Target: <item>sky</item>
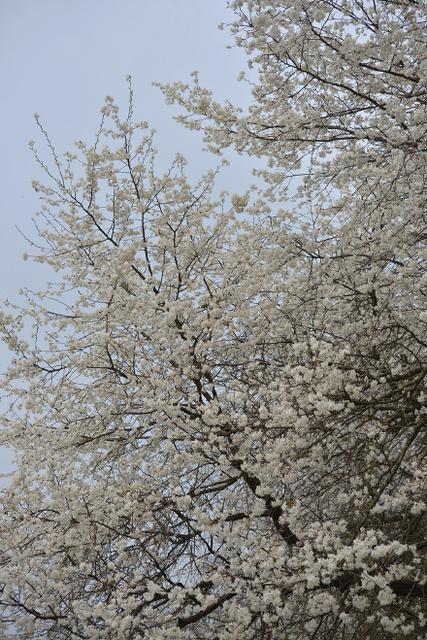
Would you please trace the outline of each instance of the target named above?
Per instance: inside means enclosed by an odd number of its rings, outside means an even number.
[[[127,103],[127,75],[132,75],[135,119],[148,120],[157,131],[157,144],[162,162],[167,163],[179,150],[189,159],[189,173],[193,176],[217,164],[217,159],[202,151],[200,134],[186,131],[172,119],[177,109],[166,105],[160,90],[152,86],[152,82],[189,81],[192,70],[199,70],[202,84],[210,88],[219,99],[228,98],[240,104],[247,104],[250,98],[247,87],[236,80],[239,71],[245,68],[244,54],[237,48],[227,48],[233,42],[228,33],[217,28],[218,22],[232,18],[225,0],[49,0],[0,0],[0,71],[3,89],[0,105],[0,173],[2,185],[0,192],[0,211],[2,226],[2,249],[0,253],[0,299],[18,300],[19,288],[41,289],[49,275],[43,267],[21,259],[28,245],[17,227],[27,236],[35,238],[32,217],[38,209],[38,200],[30,182],[40,174],[28,146],[29,139],[37,139],[37,129],[32,115],[38,112],[59,153],[71,150],[76,139],[92,141],[99,122],[99,112],[106,95],[112,95],[125,110]],[[241,192],[249,183],[250,168],[247,159],[235,159],[219,178],[221,188]],[[5,473],[11,467],[11,453],[0,449],[0,465]],[[7,366],[8,356],[6,349],[0,347],[0,372]]]

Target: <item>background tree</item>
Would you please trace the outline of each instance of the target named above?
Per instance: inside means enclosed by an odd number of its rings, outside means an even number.
[[[186,639],[305,639],[425,637],[426,603],[426,314],[426,7],[424,1],[266,1],[231,2],[237,18],[231,28],[258,75],[252,84],[255,100],[247,115],[231,104],[220,105],[198,82],[162,87],[168,100],[186,107],[183,123],[203,131],[209,147],[219,153],[230,144],[243,153],[269,159],[265,188],[251,194],[214,197],[213,172],[191,188],[184,176],[184,161],[179,155],[167,175],[156,177],[152,136],[144,123],[133,122],[132,103],[124,121],[108,98],[96,144],[60,159],[49,139],[53,170],[36,155],[49,176],[49,185],[36,185],[44,201],[38,258],[53,266],[63,278],[40,296],[28,295],[27,308],[3,316],[3,334],[16,355],[3,385],[13,404],[5,420],[4,438],[19,451],[19,470],[5,494],[0,527],[3,619],[25,638]],[[33,342],[27,345],[19,335],[26,318],[33,327]]]

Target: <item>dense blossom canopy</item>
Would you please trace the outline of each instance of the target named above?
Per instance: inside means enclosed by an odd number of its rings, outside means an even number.
[[[36,257],[57,270],[61,281],[37,296],[28,294],[25,309],[9,309],[0,319],[4,337],[15,355],[2,386],[12,405],[4,417],[3,440],[17,450],[18,470],[4,494],[0,520],[0,583],[5,637],[100,640],[322,640],[425,638],[427,619],[427,544],[426,299],[427,3],[423,0],[234,0],[232,32],[248,56],[254,100],[247,112],[229,103],[219,104],[194,73],[192,83],[162,86],[167,100],[184,107],[180,119],[186,126],[202,131],[208,148],[220,154],[228,147],[265,160],[264,186],[243,194],[215,196],[214,172],[190,186],[181,155],[165,175],[156,175],[152,134],[145,123],[134,122],[132,104],[123,120],[111,98],[107,98],[97,142],[61,159],[46,135],[53,159],[49,165],[33,149],[49,180],[35,186],[43,200]],[[32,326],[32,339],[23,340],[22,328]]]

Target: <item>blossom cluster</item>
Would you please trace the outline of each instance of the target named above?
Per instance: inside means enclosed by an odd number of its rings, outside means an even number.
[[[1,441],[17,450],[18,472],[3,493],[0,517],[0,599],[5,637],[99,640],[325,640],[425,638],[427,621],[426,307],[427,14],[424,0],[233,0],[235,22],[228,27],[248,54],[254,99],[247,113],[231,103],[219,104],[199,80],[162,87],[168,101],[181,105],[183,125],[203,131],[207,145],[218,154],[228,147],[266,161],[262,185],[244,194],[216,195],[214,171],[192,186],[185,177],[185,160],[179,154],[166,174],[157,174],[153,133],[145,122],[134,122],[132,100],[124,120],[112,98],[106,98],[96,144],[77,143],[77,152],[59,157],[38,118],[38,125],[53,155],[50,167],[32,144],[36,159],[46,171],[46,184],[34,184],[42,199],[39,242],[32,257],[57,270],[59,279],[39,295],[28,293],[25,307],[7,309],[0,317],[0,329],[14,356],[1,385],[11,404],[2,422]],[[33,339],[21,338],[30,324]]]

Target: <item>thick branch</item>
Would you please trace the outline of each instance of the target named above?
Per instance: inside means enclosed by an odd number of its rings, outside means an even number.
[[[200,620],[207,616],[214,611],[223,605],[227,601],[231,599],[237,595],[235,592],[231,592],[222,596],[215,602],[196,613],[190,616],[178,619],[178,627],[183,628]]]

